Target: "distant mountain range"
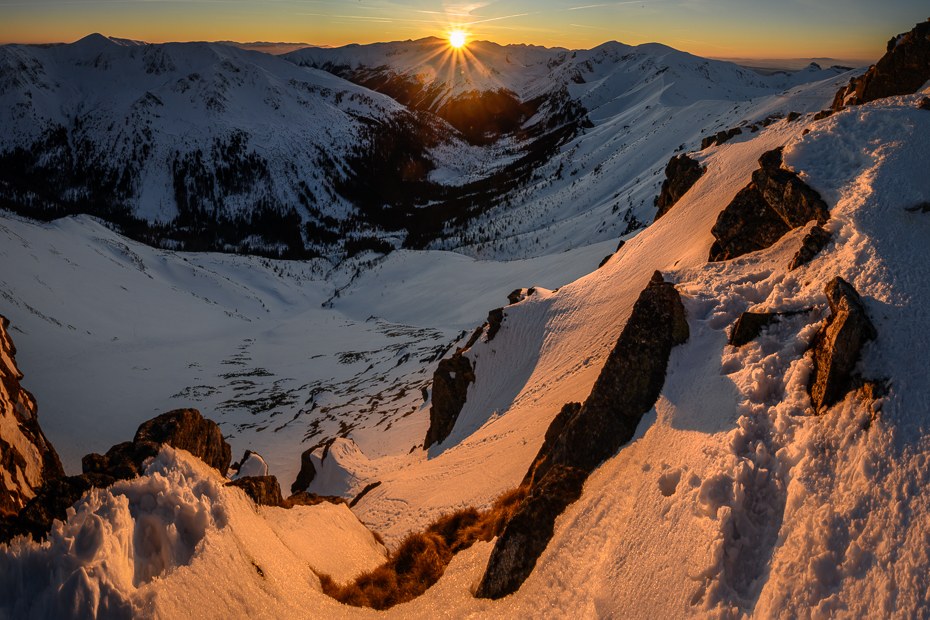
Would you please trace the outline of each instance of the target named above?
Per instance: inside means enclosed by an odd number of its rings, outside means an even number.
[[[280,44],[144,43],[94,34],[72,44],[44,48],[11,44],[0,48],[0,207],[43,220],[80,212],[98,216],[134,238],[164,247],[242,252],[294,258],[406,247],[456,248],[474,255],[518,256],[545,253],[571,236],[554,230],[566,216],[572,233],[589,239],[631,232],[651,216],[650,187],[631,182],[624,207],[615,188],[587,193],[597,201],[580,208],[597,216],[579,228],[578,213],[552,215],[555,204],[570,198],[580,180],[592,186],[614,166],[624,166],[623,178],[635,180],[658,173],[676,148],[700,144],[701,134],[751,120],[751,114],[788,113],[782,92],[800,85],[831,80],[819,95],[803,102],[802,109],[817,108],[843,70],[810,67],[800,72],[766,77],[727,62],[703,59],[657,44],[631,46],[613,42],[586,51],[476,42],[455,54],[442,39],[331,48],[309,47],[278,57],[242,48]],[[577,148],[587,131],[596,134],[597,149],[584,153]],[[656,133],[655,127],[681,122],[681,131]],[[636,158],[619,155],[635,144]],[[546,219],[548,233],[537,230]]]

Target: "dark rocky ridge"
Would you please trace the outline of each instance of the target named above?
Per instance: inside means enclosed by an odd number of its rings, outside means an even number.
[[[551,538],[556,517],[581,495],[583,484],[590,472],[632,438],[643,415],[651,409],[661,392],[672,347],[687,341],[689,330],[682,301],[673,284],[664,282],[662,274],[657,271],[636,302],[630,317],[583,406],[573,403],[565,406],[550,426],[545,442],[528,473],[530,492],[498,539],[476,594],[480,598],[499,598],[516,591],[532,571],[539,557]]]
[[[31,393],[21,387],[20,383],[23,377],[15,362],[16,349],[8,332],[9,320],[0,315],[0,416],[12,419],[7,425],[2,425],[0,429],[14,427],[10,434],[0,433],[0,465],[7,483],[0,485],[0,519],[10,517],[18,513],[44,483],[63,476],[64,472],[57,453],[40,428],[37,417],[38,409],[35,399]],[[35,447],[35,454],[30,450],[20,451],[23,444]],[[37,475],[30,479],[26,469],[36,471]]]
[[[877,332],[867,315],[858,292],[842,278],[836,276],[824,289],[831,310],[831,314],[815,337],[812,347],[814,365],[809,390],[814,410],[819,413],[838,401],[853,388],[853,374],[862,348],[866,342],[877,338]]]
[[[829,218],[829,210],[819,194],[804,183],[795,172],[782,168],[782,147],[763,154],[759,160],[760,168],[753,172],[751,183],[739,191],[734,199],[720,214],[711,231],[716,240],[709,253],[709,261],[729,260],[748,253],[769,247],[791,230],[813,220],[822,226]]]
[[[656,221],[671,209],[697,181],[706,170],[699,163],[684,154],[676,157],[672,157],[666,167],[665,172],[666,179],[663,183],[659,195],[656,199],[657,212],[654,221]]]
[[[475,382],[475,373],[470,361],[464,354],[478,341],[483,333],[487,330],[487,342],[492,341],[500,329],[506,316],[502,307],[490,311],[486,322],[474,332],[464,347],[457,350],[450,358],[441,360],[434,374],[432,394],[432,405],[430,411],[430,424],[422,446],[424,450],[445,440],[453,430],[456,421],[467,399],[468,384]],[[509,301],[523,299],[522,289],[517,289],[508,296]],[[529,289],[526,296],[531,295],[534,289]]]
[[[106,455],[90,454],[82,458],[82,475],[62,477],[46,482],[16,517],[0,527],[0,542],[7,542],[14,536],[22,534],[39,541],[47,535],[55,519],[65,520],[70,507],[92,488],[105,488],[122,479],[130,479],[141,474],[145,460],[158,454],[163,444],[190,452],[225,475],[231,459],[231,450],[215,423],[202,417],[195,409],[180,409],[163,414],[142,424],[137,431],[133,441],[119,444],[110,449]]]
[[[863,75],[850,81],[850,84],[837,92],[832,105],[833,109],[838,111],[849,105],[860,105],[886,97],[913,94],[930,79],[930,20],[918,24],[909,32],[892,38],[888,43],[885,55]]]

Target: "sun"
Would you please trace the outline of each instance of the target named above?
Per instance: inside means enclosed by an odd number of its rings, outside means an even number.
[[[467,33],[463,31],[452,31],[449,35],[449,42],[452,47],[458,49],[465,47]]]

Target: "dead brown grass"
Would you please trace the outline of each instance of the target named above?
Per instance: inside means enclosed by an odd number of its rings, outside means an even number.
[[[340,585],[327,575],[320,575],[321,585],[324,593],[345,604],[382,610],[414,599],[422,594],[438,580],[455,554],[470,547],[477,541],[490,541],[501,533],[509,520],[527,494],[527,487],[518,487],[500,496],[488,511],[482,512],[469,508],[440,517],[423,531],[409,534],[389,557],[386,563],[373,570],[361,574],[351,583]]]

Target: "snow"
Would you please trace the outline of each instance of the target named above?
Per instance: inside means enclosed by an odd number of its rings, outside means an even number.
[[[239,470],[229,477],[234,480],[245,477],[262,476],[267,476],[269,473],[268,465],[260,455],[253,453],[240,465]]]
[[[561,405],[585,399],[644,284],[657,268],[682,292],[692,337],[673,351],[663,392],[631,441],[590,475],[581,498],[557,519],[553,538],[520,591],[497,602],[472,597],[492,547],[482,542],[455,557],[440,581],[420,598],[379,615],[390,618],[585,617],[827,618],[924,617],[927,609],[930,523],[926,367],[924,351],[930,350],[926,212],[907,210],[930,200],[925,149],[930,137],[930,114],[915,107],[926,92],[847,109],[823,120],[780,121],[694,155],[708,170],[668,214],[634,236],[599,270],[598,260],[616,247],[616,237],[562,253],[550,247],[542,258],[497,264],[439,252],[397,253],[369,264],[365,258],[340,266],[158,251],[123,240],[86,217],[43,225],[0,219],[4,263],[29,266],[0,275],[3,313],[12,318],[25,381],[34,381],[45,431],[72,465],[93,432],[114,431],[96,441],[116,443],[187,387],[178,407],[198,398],[214,412],[237,452],[248,445],[261,452],[287,488],[302,451],[324,435],[336,441],[313,452],[318,475],[310,490],[352,496],[372,482],[381,482],[353,508],[259,509],[205,465],[167,448],[150,464],[145,476],[88,494],[42,546],[19,539],[0,549],[0,615],[164,616],[364,618],[374,612],[341,606],[320,593],[314,571],[330,570],[341,580],[377,564],[384,552],[354,518],[383,535],[389,547],[444,512],[471,505],[482,509],[521,480]],[[794,230],[768,249],[722,263],[707,263],[715,217],[750,179],[760,154],[783,144],[785,163],[820,193],[831,209],[831,242],[812,262],[790,273],[786,268],[808,227]],[[890,380],[889,394],[868,402],[853,392],[821,416],[812,416],[805,387],[812,367],[806,348],[829,311],[822,287],[839,275],[857,288],[880,336],[865,348],[860,369],[865,378]],[[447,353],[514,289],[536,285],[536,293],[505,309],[504,324],[491,342],[485,334],[467,353],[477,376],[452,434],[441,444],[420,450],[429,410],[422,396],[440,353]],[[765,116],[781,105],[812,111],[822,105],[833,82],[828,80],[772,98],[726,105]],[[728,332],[741,311],[795,311],[739,350],[726,344]],[[270,411],[247,412],[246,396],[224,408],[242,385],[276,403]],[[619,174],[609,183],[651,198],[655,182]],[[725,120],[720,103],[697,102],[679,122],[694,124],[699,110]],[[327,432],[309,437],[314,420],[325,420]],[[660,130],[654,145],[680,141]],[[592,129],[609,145],[607,122]],[[327,419],[341,404],[348,415]],[[592,181],[577,192],[600,190]]]

